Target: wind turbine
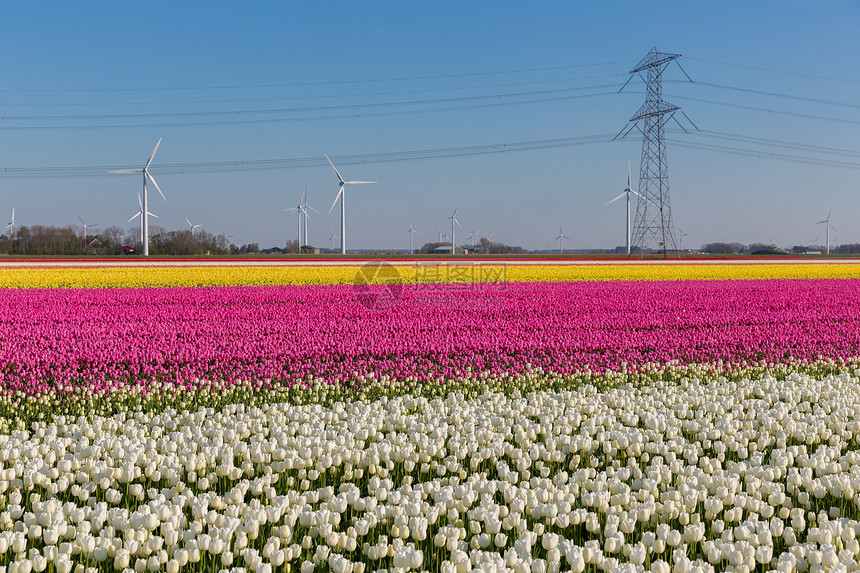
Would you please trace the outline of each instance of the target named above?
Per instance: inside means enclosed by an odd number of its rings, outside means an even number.
[[[87,228],[89,227],[91,228],[99,226],[99,224],[88,224],[84,222],[82,218],[78,215],[76,215],[80,222],[81,222],[83,229],[83,236],[84,240],[86,240],[87,234]]]
[[[195,229],[202,226],[203,225],[199,224],[195,225],[191,223],[187,217],[185,219],[188,224],[189,224],[191,233],[193,234]]]
[[[10,235],[10,239],[14,239],[15,217],[15,210],[14,205],[12,209],[11,219],[9,223],[7,225],[8,230],[9,228]]]
[[[570,239],[563,232],[562,227],[560,227],[560,234],[556,238],[559,242],[559,246],[560,254],[563,254],[562,245],[562,239]]]
[[[144,240],[144,226],[143,219],[142,215],[144,211],[143,209],[143,205],[140,194],[138,194],[139,206],[139,211],[126,222],[130,222],[136,218],[141,216],[140,223],[140,234],[141,248],[143,248]],[[158,216],[148,211],[148,215],[153,217],[158,218]]]
[[[633,194],[643,200],[652,202],[631,188],[630,162],[628,160],[628,171],[627,186],[621,194],[605,204],[608,205],[625,196],[626,196],[626,252],[629,257],[631,251],[631,247],[630,243],[631,239],[630,210],[630,194]]]
[[[830,231],[831,227],[836,232],[836,228],[830,223],[830,219],[832,211],[832,208],[828,213],[827,219],[814,223],[817,224],[826,224],[826,254],[830,255]]]
[[[451,254],[454,255],[456,249],[455,244],[455,226],[461,226],[459,222],[456,218],[456,214],[460,207],[459,203],[458,206],[455,210],[450,217],[446,217],[443,219],[450,219],[452,222],[452,233],[451,238],[452,246],[452,250]]]
[[[308,246],[308,223],[309,218],[308,208],[318,214],[321,214],[316,209],[309,205],[307,201],[307,188],[302,196],[302,200],[300,204],[302,212],[304,216],[304,244]]]
[[[299,204],[295,207],[284,209],[284,211],[296,211],[298,217],[297,222],[298,226],[297,235],[297,239],[298,253],[301,254],[302,250],[302,213],[306,214],[306,211],[304,207],[304,193]]]
[[[334,249],[334,239],[339,237],[338,236],[334,234],[330,227],[330,235],[329,240],[331,244],[331,250],[333,253]]]
[[[109,173],[142,173],[143,181],[143,188],[141,209],[142,221],[142,252],[143,256],[149,256],[149,223],[148,218],[149,214],[148,209],[147,179],[149,179],[166,202],[166,198],[155,180],[148,171],[148,169],[153,159],[162,140],[161,137],[157,143],[144,167],[136,170],[122,170],[112,171]]]
[[[478,229],[473,231],[471,235],[467,238],[467,240],[471,240],[472,247],[474,252],[476,245],[476,241],[479,235],[480,231],[480,229]]]
[[[417,230],[414,229],[412,224],[411,217],[409,220],[409,231],[408,231],[410,235],[410,254],[414,254],[415,250],[414,249],[414,233],[417,233]]]
[[[678,229],[679,235],[680,251],[683,252],[683,237],[687,236],[690,234],[688,233],[684,233],[679,227]]]
[[[341,253],[346,255],[346,233],[345,210],[345,189],[346,185],[355,184],[369,184],[378,183],[375,181],[346,181],[344,180],[327,155],[325,156],[338,178],[339,182],[339,189],[329,213],[331,213],[339,198],[341,201]]]
[[[88,246],[89,246],[86,241],[87,239],[87,228],[89,227],[91,228],[99,226],[99,224],[91,224],[89,225],[83,221],[83,219],[78,215],[76,215],[82,225],[83,231],[83,242],[85,251]]]

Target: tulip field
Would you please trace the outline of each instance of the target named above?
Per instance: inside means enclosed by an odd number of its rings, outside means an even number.
[[[860,263],[780,264],[400,265],[275,267],[0,265],[0,573],[194,572],[481,572],[552,573],[560,571],[854,571],[860,569]]]

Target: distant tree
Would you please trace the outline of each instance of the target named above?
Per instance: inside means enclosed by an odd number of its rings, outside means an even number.
[[[856,243],[846,244],[836,246],[831,248],[831,253],[850,254],[856,253],[860,253],[860,244]]]
[[[737,254],[742,252],[746,249],[743,244],[734,242],[732,243],[725,243],[717,242],[715,243],[709,243],[702,246],[702,250],[704,253],[715,254]]]

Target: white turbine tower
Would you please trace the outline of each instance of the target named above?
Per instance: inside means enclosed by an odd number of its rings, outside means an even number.
[[[357,184],[369,184],[378,183],[375,181],[345,181],[340,174],[328,156],[326,154],[325,156],[338,178],[339,182],[339,189],[329,213],[333,211],[334,207],[339,199],[341,200],[341,253],[346,255],[346,233],[345,210],[345,189],[346,185]]]
[[[99,226],[99,224],[88,224],[84,222],[82,218],[78,215],[76,215],[80,222],[81,222],[83,230],[82,229],[84,241],[87,237],[87,229],[89,228],[93,228]]]
[[[304,216],[304,244],[307,245],[309,244],[308,239],[308,223],[309,218],[308,208],[318,214],[321,214],[316,209],[309,205],[307,198],[307,188],[302,196],[302,200],[300,204],[302,212]]]
[[[621,194],[605,204],[608,205],[625,196],[626,196],[626,252],[628,256],[631,254],[631,247],[630,243],[631,239],[630,210],[630,194],[633,194],[643,200],[653,203],[635,191],[632,190],[631,186],[630,163],[628,160],[628,171],[627,186]]]
[[[459,203],[458,206],[455,210],[450,217],[446,217],[443,219],[450,219],[452,222],[452,233],[451,237],[452,249],[451,254],[454,255],[456,251],[455,232],[455,226],[461,226],[459,222],[456,218],[456,214],[460,207]]]
[[[139,207],[139,211],[126,222],[130,222],[136,218],[141,216],[140,223],[140,235],[141,249],[144,242],[144,234],[143,211],[143,205],[140,194],[138,194]],[[148,212],[148,215],[153,217],[158,218],[154,213]]]
[[[471,240],[471,243],[473,251],[475,250],[476,246],[476,242],[479,236],[480,230],[481,229],[473,230],[471,234],[467,239],[467,240]]]
[[[11,219],[9,223],[5,226],[9,229],[10,235],[10,239],[14,239],[15,217],[15,209],[13,205],[11,216]]]
[[[82,225],[83,240],[84,250],[88,246],[86,241],[87,237],[87,231],[88,227],[91,228],[99,226],[99,224],[88,224],[84,222],[82,218],[78,215],[76,215]]]
[[[559,242],[559,248],[560,254],[563,254],[562,245],[562,239],[570,239],[563,232],[562,227],[560,227],[560,233],[556,238]]]
[[[831,227],[836,232],[836,228],[831,224],[830,220],[832,209],[828,212],[828,215],[826,219],[814,224],[826,224],[826,254],[830,255],[830,231]]]
[[[143,256],[149,256],[149,223],[148,218],[149,214],[148,209],[147,178],[155,187],[166,202],[166,198],[155,180],[148,171],[150,165],[162,140],[161,137],[157,143],[144,167],[136,170],[122,170],[112,171],[109,173],[142,173],[143,179],[143,188],[141,209],[142,221],[142,252]]]
[[[331,251],[334,252],[334,239],[338,238],[339,237],[335,234],[333,232],[330,227],[330,235],[329,239],[331,246]]]
[[[415,251],[414,246],[414,234],[418,232],[418,231],[414,229],[412,224],[411,217],[409,220],[409,231],[408,231],[410,235],[410,254],[414,254]]]
[[[186,217],[185,219],[189,226],[192,234],[193,235],[195,229],[202,226],[201,224],[192,224],[188,218]]]
[[[302,250],[302,217],[303,213],[306,214],[306,211],[304,205],[304,193],[299,204],[295,207],[285,209],[283,210],[287,212],[294,211],[297,213],[297,241],[298,253],[301,254]]]
[[[679,239],[679,247],[681,252],[685,251],[684,250],[683,245],[683,239],[684,237],[689,235],[689,233],[685,233],[679,228],[678,227]]]

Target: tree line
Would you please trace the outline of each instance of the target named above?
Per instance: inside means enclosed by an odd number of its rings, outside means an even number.
[[[126,229],[116,226],[109,227],[97,233],[88,233],[84,236],[81,228],[70,226],[62,227],[38,225],[16,227],[13,233],[8,231],[0,237],[0,254],[33,256],[44,255],[116,255],[125,253],[128,246],[140,253],[141,244],[139,228]],[[158,226],[151,226],[149,249],[150,255],[219,255],[253,253],[259,252],[259,246],[255,243],[239,246],[232,244],[224,234],[215,235],[205,231],[177,230],[170,231]]]

